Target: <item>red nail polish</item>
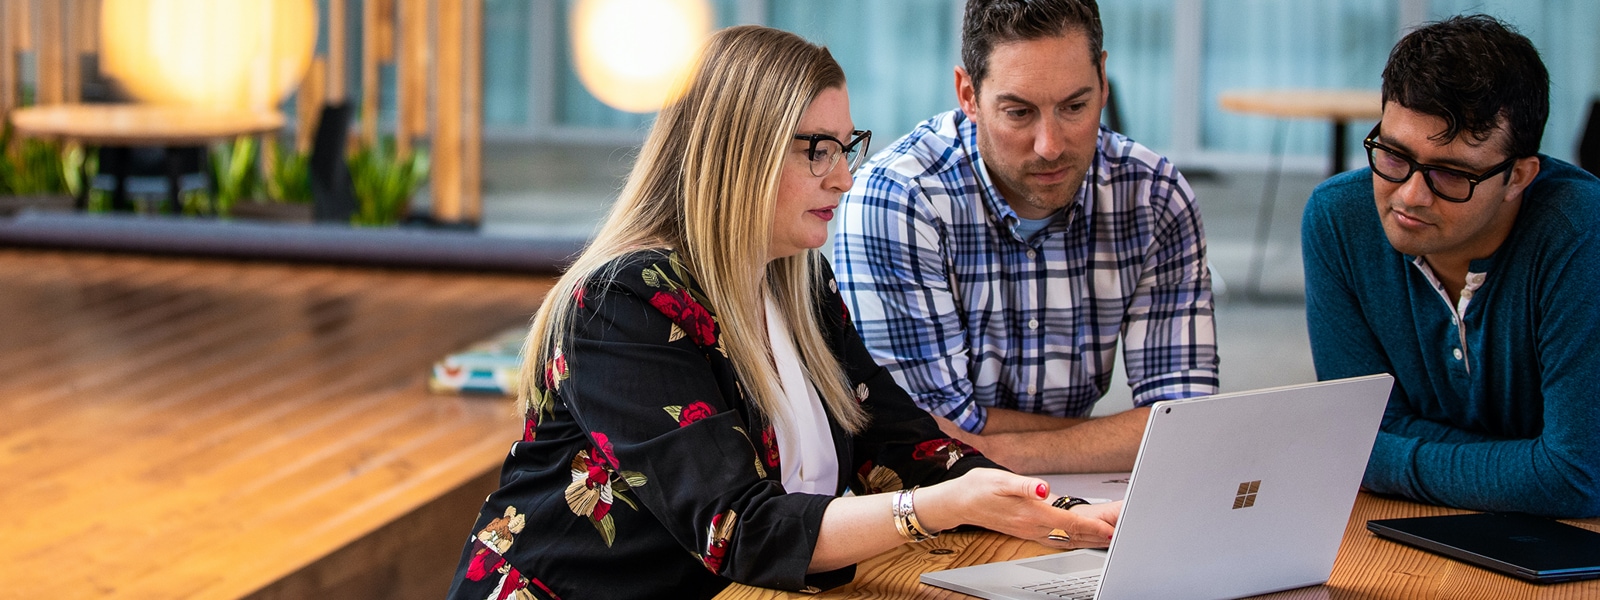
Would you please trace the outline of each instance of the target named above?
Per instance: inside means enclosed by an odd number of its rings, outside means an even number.
[[[1040,483],[1036,488],[1036,495],[1041,499],[1045,499],[1048,495],[1048,488],[1046,483]]]

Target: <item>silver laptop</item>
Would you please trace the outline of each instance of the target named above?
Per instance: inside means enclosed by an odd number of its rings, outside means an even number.
[[[1390,375],[1371,376],[1154,404],[1110,550],[1083,550],[923,574],[921,582],[990,599],[1058,599],[1233,598],[1320,584],[1328,580],[1392,386]],[[1077,494],[1072,489],[1055,489],[1059,493]]]

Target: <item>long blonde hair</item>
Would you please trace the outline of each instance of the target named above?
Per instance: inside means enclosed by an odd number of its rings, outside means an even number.
[[[675,248],[707,296],[721,330],[721,342],[747,394],[763,417],[781,427],[783,396],[767,339],[762,294],[765,287],[789,325],[805,371],[831,414],[848,432],[860,432],[867,422],[841,365],[828,347],[815,312],[814,274],[822,259],[815,249],[767,263],[776,196],[783,164],[803,112],[821,90],[844,87],[844,72],[828,51],[791,33],[759,26],[738,26],[719,31],[709,40],[682,96],[661,110],[623,189],[597,236],[550,291],[534,319],[526,344],[519,394],[537,420],[545,366],[571,334],[575,293],[593,281],[608,280],[614,273],[602,272],[614,259],[645,248]]]

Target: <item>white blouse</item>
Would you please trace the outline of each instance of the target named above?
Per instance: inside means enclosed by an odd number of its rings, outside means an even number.
[[[775,431],[781,460],[781,481],[787,492],[833,495],[836,489],[839,469],[832,435],[820,397],[805,371],[789,328],[773,300],[769,296],[765,301],[768,337],[785,399],[778,408],[783,414],[776,419]]]

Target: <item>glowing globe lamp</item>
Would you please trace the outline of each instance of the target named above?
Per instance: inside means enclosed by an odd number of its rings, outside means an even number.
[[[579,0],[572,12],[571,27],[574,61],[579,79],[590,93],[606,104],[619,110],[641,113],[657,111],[681,92],[681,86],[711,28],[712,12],[706,0]]]
[[[223,110],[265,110],[274,107],[301,82],[313,54],[317,32],[317,17],[313,0],[103,0],[101,20],[101,66],[139,101]]]

